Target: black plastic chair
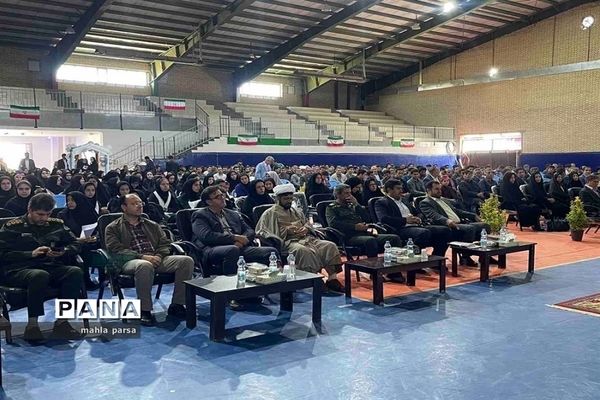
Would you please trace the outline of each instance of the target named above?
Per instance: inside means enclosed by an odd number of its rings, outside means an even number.
[[[375,209],[375,204],[379,199],[384,198],[379,196],[380,197],[374,197],[370,199],[369,200],[367,204],[368,211],[371,218],[371,221],[375,222],[379,222],[378,221],[377,215]]]
[[[255,224],[256,225],[261,217],[265,211],[273,206],[273,204],[263,204],[265,205],[260,205],[253,208],[252,213],[252,218]]]
[[[4,208],[0,208],[0,218],[13,218],[17,216],[10,210]]]
[[[244,208],[245,203],[247,196],[243,196],[235,198],[235,204],[237,209],[241,212]]]
[[[114,271],[113,261],[110,255],[106,249],[105,236],[105,230],[108,225],[122,216],[122,213],[114,213],[100,216],[98,220],[98,240],[101,248],[93,251],[104,258],[105,269],[100,275],[100,287],[98,295],[98,299],[102,299],[106,285],[110,284],[113,295],[117,295],[120,300],[124,299],[122,288],[135,288],[135,282],[134,275],[124,274],[118,271]],[[155,273],[154,278],[153,285],[158,285],[155,298],[159,299],[163,284],[169,284],[174,283],[174,273]]]
[[[579,192],[583,189],[578,187],[568,188],[568,193],[571,201],[572,201],[577,197],[579,196]]]
[[[177,243],[186,251],[184,252],[194,258],[195,262],[195,270],[204,277],[208,276],[202,267],[202,252],[193,241],[193,232],[191,220],[192,214],[198,209],[185,209],[177,211],[176,215],[176,223],[182,240]]]
[[[1,284],[0,287],[0,302],[2,305],[2,314],[10,323],[9,311],[15,311],[27,307],[27,289],[9,286]],[[60,288],[49,287],[45,295],[45,300],[49,300],[58,298],[60,294]],[[80,294],[80,299],[87,299],[87,291],[83,279]],[[9,221],[13,220],[15,217],[2,217],[0,220],[0,229]],[[11,326],[6,332],[6,343],[12,343]],[[79,256],[77,258],[78,265],[83,268],[83,262]],[[89,329],[89,320],[84,318],[84,326]]]
[[[324,193],[320,194],[314,194],[310,196],[309,201],[311,205],[311,206],[316,207],[318,203],[322,202],[323,201],[327,201],[334,200],[333,194],[329,193]]]

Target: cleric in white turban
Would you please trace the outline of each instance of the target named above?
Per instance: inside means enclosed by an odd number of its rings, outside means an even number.
[[[302,212],[292,206],[295,189],[294,184],[282,184],[274,187],[273,191],[277,198],[277,203],[263,213],[256,226],[256,233],[265,238],[279,241],[281,250],[285,250],[295,255],[297,269],[319,274],[324,268],[327,276],[326,286],[330,291],[343,292],[343,287],[337,279],[337,273],[342,272],[340,255],[335,243],[317,238],[312,227],[307,224],[306,218]]]
[[[284,184],[278,185],[273,188],[273,193],[277,196],[283,195],[286,194],[293,194],[295,191],[295,187],[293,184],[289,183],[288,184]]]

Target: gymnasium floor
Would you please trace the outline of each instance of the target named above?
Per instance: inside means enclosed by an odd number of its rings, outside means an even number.
[[[587,236],[583,243],[571,243],[567,233],[522,233],[518,235],[523,240],[534,239],[539,243],[538,268],[530,281],[518,267],[524,260],[509,258],[509,270],[489,283],[468,282],[478,271],[460,270],[462,277],[443,295],[426,289],[436,277],[418,277],[416,290],[389,283],[385,294],[415,292],[409,295],[387,298],[385,308],[357,298],[325,297],[323,304],[324,334],[317,335],[310,329],[310,293],[298,293],[293,314],[279,312],[278,306],[258,306],[247,312],[227,312],[228,342],[214,343],[208,340],[208,303],[199,304],[199,326],[191,332],[180,323],[160,317],[160,327],[143,329],[141,339],[115,340],[105,344],[96,339],[51,346],[32,347],[17,339],[15,345],[3,345],[4,398],[19,400],[38,399],[238,399],[535,399],[598,399],[600,391],[600,335],[600,318],[551,308],[547,305],[600,292],[600,259],[584,260],[598,255],[600,234]],[[155,309],[166,307],[171,295],[166,289]],[[24,320],[25,313],[15,312],[12,320]],[[571,263],[551,268],[541,268],[566,262]],[[49,303],[47,317],[51,319],[52,311]],[[365,298],[370,299],[370,293],[364,288]]]

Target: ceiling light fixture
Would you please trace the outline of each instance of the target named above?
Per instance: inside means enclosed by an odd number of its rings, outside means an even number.
[[[489,69],[488,75],[492,78],[496,77],[499,71],[498,68],[494,67],[493,67]]]
[[[592,16],[587,16],[583,18],[581,24],[581,28],[582,30],[586,30],[592,27],[595,21],[594,17]]]
[[[445,13],[449,13],[456,9],[457,8],[457,4],[453,1],[448,1],[442,4],[442,12]]]

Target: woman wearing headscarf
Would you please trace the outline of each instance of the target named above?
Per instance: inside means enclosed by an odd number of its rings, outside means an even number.
[[[83,193],[76,191],[67,193],[67,207],[59,213],[59,217],[63,220],[65,225],[73,232],[76,237],[80,237],[82,232],[82,226],[89,225],[96,223],[99,217],[97,213],[90,203],[88,198]]]
[[[156,188],[155,179],[154,174],[150,171],[148,171],[143,173],[143,179],[141,185],[141,189],[145,192],[146,196],[146,199]]]
[[[268,194],[273,194],[273,190],[276,185],[275,182],[276,181],[272,178],[268,177],[264,179],[265,191]]]
[[[370,178],[365,181],[363,188],[363,194],[362,199],[357,199],[361,205],[367,207],[368,203],[371,198],[380,197],[384,197],[384,196],[379,187],[375,178]]]
[[[97,193],[97,188],[95,183],[90,181],[85,183],[80,191],[82,192],[90,205],[98,214],[105,214],[109,212],[106,206],[102,206],[98,200]]]
[[[130,193],[136,193],[144,203],[147,199],[147,196],[142,187],[141,186],[142,181],[140,177],[137,175],[131,175],[125,179],[127,180],[125,181],[129,182],[132,192]]]
[[[148,202],[154,203],[159,205],[164,212],[172,213],[176,213],[180,208],[175,195],[172,191],[168,178],[163,176],[161,176],[156,179],[155,190],[148,197]]]
[[[274,204],[274,200],[266,191],[264,181],[258,179],[250,182],[248,189],[248,195],[245,200],[241,212],[247,216],[252,220],[252,214],[254,207],[261,205],[268,204]]]
[[[122,181],[117,184],[117,195],[112,198],[111,199],[108,204],[107,207],[110,213],[118,213],[122,212],[120,201],[121,197],[133,192],[133,191],[130,185],[127,181]]]
[[[205,176],[203,182],[202,181],[202,186],[205,188],[213,185],[215,181],[214,174],[213,175],[212,173]]]
[[[16,194],[16,191],[14,187],[12,179],[8,176],[0,176],[0,208],[4,208],[9,199],[13,198]]]
[[[320,173],[316,173],[311,175],[307,182],[305,194],[310,201],[310,197],[315,194],[332,194],[331,190],[324,184],[323,177]]]
[[[241,182],[240,177],[236,171],[232,170],[227,173],[226,180],[229,184],[229,186],[232,190]]]
[[[29,201],[33,195],[33,188],[31,184],[26,180],[21,180],[16,186],[16,195],[7,201],[4,208],[5,208],[11,211],[17,216],[21,216],[27,214],[28,205]]]
[[[517,211],[518,220],[522,227],[530,226],[535,230],[540,230],[539,219],[541,212],[541,208],[535,204],[529,204],[527,199],[520,189],[517,180],[517,175],[513,172],[509,172],[504,175],[500,189],[500,194],[502,197],[501,209]]]
[[[549,195],[556,201],[551,205],[552,215],[558,218],[564,218],[569,211],[570,205],[570,197],[566,188],[565,187],[563,179],[563,175],[559,173],[555,173],[550,184],[549,191]]]
[[[99,169],[99,165],[97,160],[95,157],[91,157],[91,162],[88,168],[88,170],[95,174],[98,173]]]
[[[552,209],[552,206],[556,201],[548,195],[545,190],[543,184],[543,178],[541,172],[537,172],[532,174],[528,180],[527,186],[528,190],[528,194],[531,198],[531,201],[538,206],[543,209]]]
[[[85,196],[81,192],[76,191],[67,193],[67,201],[66,208],[59,213],[58,216],[77,238],[82,237],[82,231],[85,226],[89,226],[97,223],[98,215],[92,207]],[[98,244],[94,236],[79,240],[82,244],[81,249],[81,255],[86,266],[91,265],[90,261],[92,256],[91,251],[98,249]],[[87,290],[94,290],[98,288],[98,284],[90,279],[89,268],[84,267],[84,278]],[[93,230],[92,235],[96,232]]]
[[[63,192],[62,181],[62,177],[59,175],[51,175],[48,179],[46,183],[46,189],[54,194],[59,194]]]
[[[44,167],[45,168],[41,168],[37,176],[36,177],[39,181],[43,187],[47,187],[47,184],[49,179],[51,175],[50,170]]]
[[[203,188],[198,177],[189,179],[185,182],[183,186],[181,195],[177,199],[178,202],[181,209],[190,209],[191,207],[190,202],[195,202],[200,200],[200,195],[203,189]]]
[[[235,197],[236,197],[248,196],[249,192],[249,189],[250,179],[248,174],[242,174],[240,177],[240,183],[237,184],[234,188],[233,192]]]
[[[577,188],[583,188],[583,183],[579,177],[579,175],[576,171],[572,171],[568,176],[568,181],[567,190],[574,187]]]
[[[85,182],[83,175],[78,174],[73,176],[72,177],[69,182],[69,185],[64,189],[63,194],[67,194],[74,191],[79,191],[79,190]]]
[[[273,179],[274,183],[274,186],[277,186],[282,184],[282,182],[277,172],[273,171],[268,171],[267,174],[267,178],[269,178]]]

